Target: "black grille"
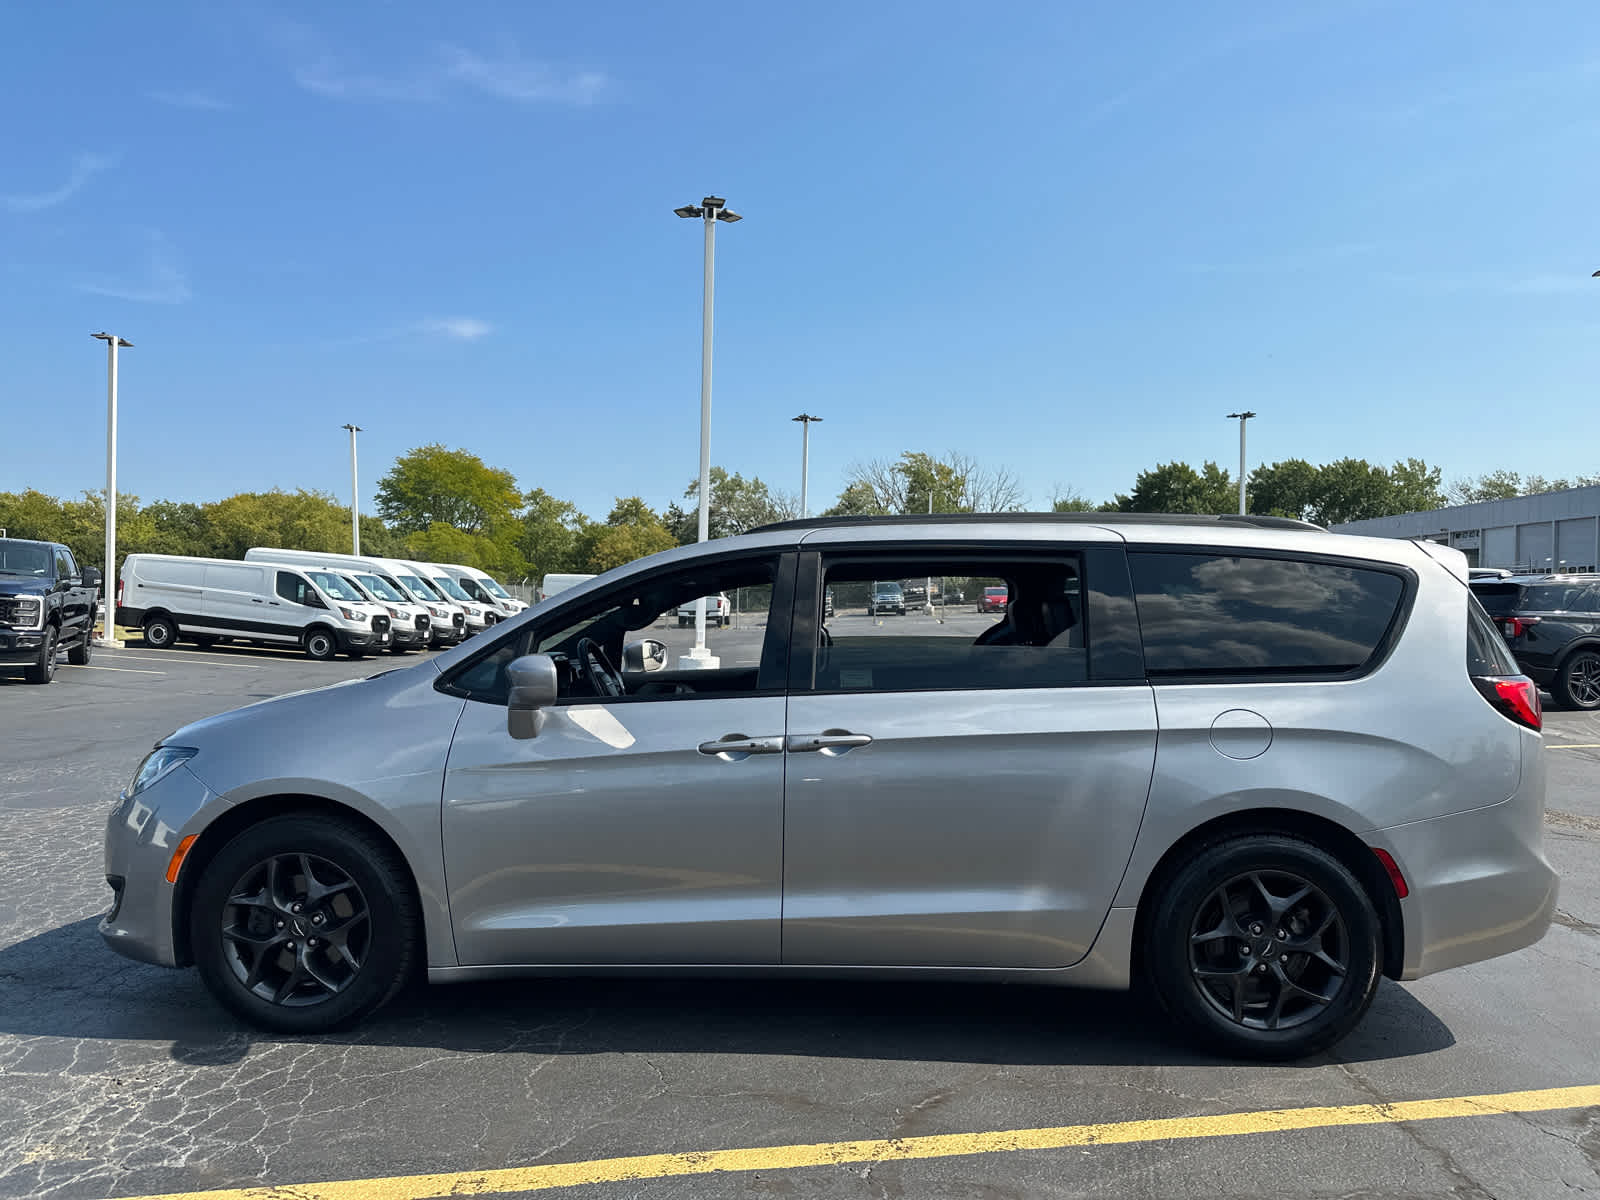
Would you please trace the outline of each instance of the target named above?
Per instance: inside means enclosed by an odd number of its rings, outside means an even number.
[[[420,631],[428,629],[430,623],[428,615],[424,614],[418,614],[415,619],[415,628]]]
[[[389,631],[391,623],[389,617],[382,615],[375,615],[372,619],[372,628],[374,632],[382,634]]]
[[[465,619],[464,614],[458,611],[453,614],[453,624],[458,628],[464,626]]]

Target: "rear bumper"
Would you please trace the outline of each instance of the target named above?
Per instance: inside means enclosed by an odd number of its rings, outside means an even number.
[[[1540,739],[1531,733],[1524,736],[1522,780],[1517,794],[1501,804],[1389,828],[1365,835],[1367,842],[1392,854],[1411,892],[1401,903],[1405,941],[1403,979],[1415,979],[1434,972],[1510,953],[1541,940],[1552,921],[1560,883],[1543,850],[1544,752]]]

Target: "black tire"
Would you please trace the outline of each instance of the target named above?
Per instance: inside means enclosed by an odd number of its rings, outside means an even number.
[[[71,665],[80,666],[89,665],[92,656],[93,642],[93,628],[92,623],[83,629],[80,640],[68,649],[68,661]]]
[[[406,654],[410,652],[410,647],[397,643],[393,643],[388,648],[389,653],[397,656]]]
[[[1594,711],[1600,708],[1600,653],[1590,649],[1580,649],[1568,657],[1559,668],[1551,689],[1553,697],[1562,707],[1582,711]]]
[[[324,661],[333,659],[338,651],[337,640],[331,631],[319,626],[308,630],[304,637],[304,649],[308,656],[316,660]]]
[[[59,632],[55,625],[47,625],[44,631],[42,644],[34,662],[25,667],[24,676],[27,684],[46,685],[52,682],[56,668],[56,662],[59,645]]]
[[[348,657],[354,660],[360,660],[365,658],[367,654],[367,650],[363,648],[352,648],[347,651]]]
[[[1229,1055],[1264,1060],[1298,1059],[1328,1048],[1350,1032],[1366,1013],[1378,986],[1383,955],[1381,923],[1363,886],[1338,859],[1313,844],[1284,834],[1239,835],[1204,847],[1166,881],[1147,917],[1143,950],[1145,966],[1158,997],[1171,1016],[1191,1034]],[[1267,895],[1290,902],[1285,909],[1274,908]]]
[[[170,649],[177,644],[178,630],[175,624],[170,618],[163,615],[154,615],[146,618],[143,627],[144,642],[147,648],[156,649]]]
[[[374,834],[332,817],[312,813],[269,818],[240,832],[205,866],[194,888],[188,917],[194,961],[206,986],[223,1006],[246,1022],[277,1031],[300,1034],[322,1032],[348,1025],[376,1011],[397,993],[413,973],[421,927],[416,899],[403,861]],[[310,880],[323,886],[347,880],[336,892],[314,898]],[[342,936],[354,967],[329,944]],[[229,902],[247,894],[259,902],[251,906]],[[277,895],[264,882],[270,877],[276,881]]]

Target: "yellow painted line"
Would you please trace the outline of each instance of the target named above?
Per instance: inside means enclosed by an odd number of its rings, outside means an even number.
[[[857,1163],[925,1159],[1065,1148],[1237,1136],[1321,1128],[1395,1124],[1409,1121],[1522,1113],[1600,1106],[1600,1084],[1440,1099],[1261,1111],[1043,1128],[646,1155],[514,1168],[177,1193],[131,1198],[135,1200],[421,1200],[521,1193],[615,1182],[684,1177],[727,1172],[769,1171]]]

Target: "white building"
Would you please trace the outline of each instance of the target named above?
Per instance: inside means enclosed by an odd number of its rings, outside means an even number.
[[[1503,500],[1494,500],[1334,525],[1333,532],[1400,538],[1419,538],[1449,545],[1465,552],[1472,565],[1531,571],[1593,571],[1600,565],[1600,485]]]

